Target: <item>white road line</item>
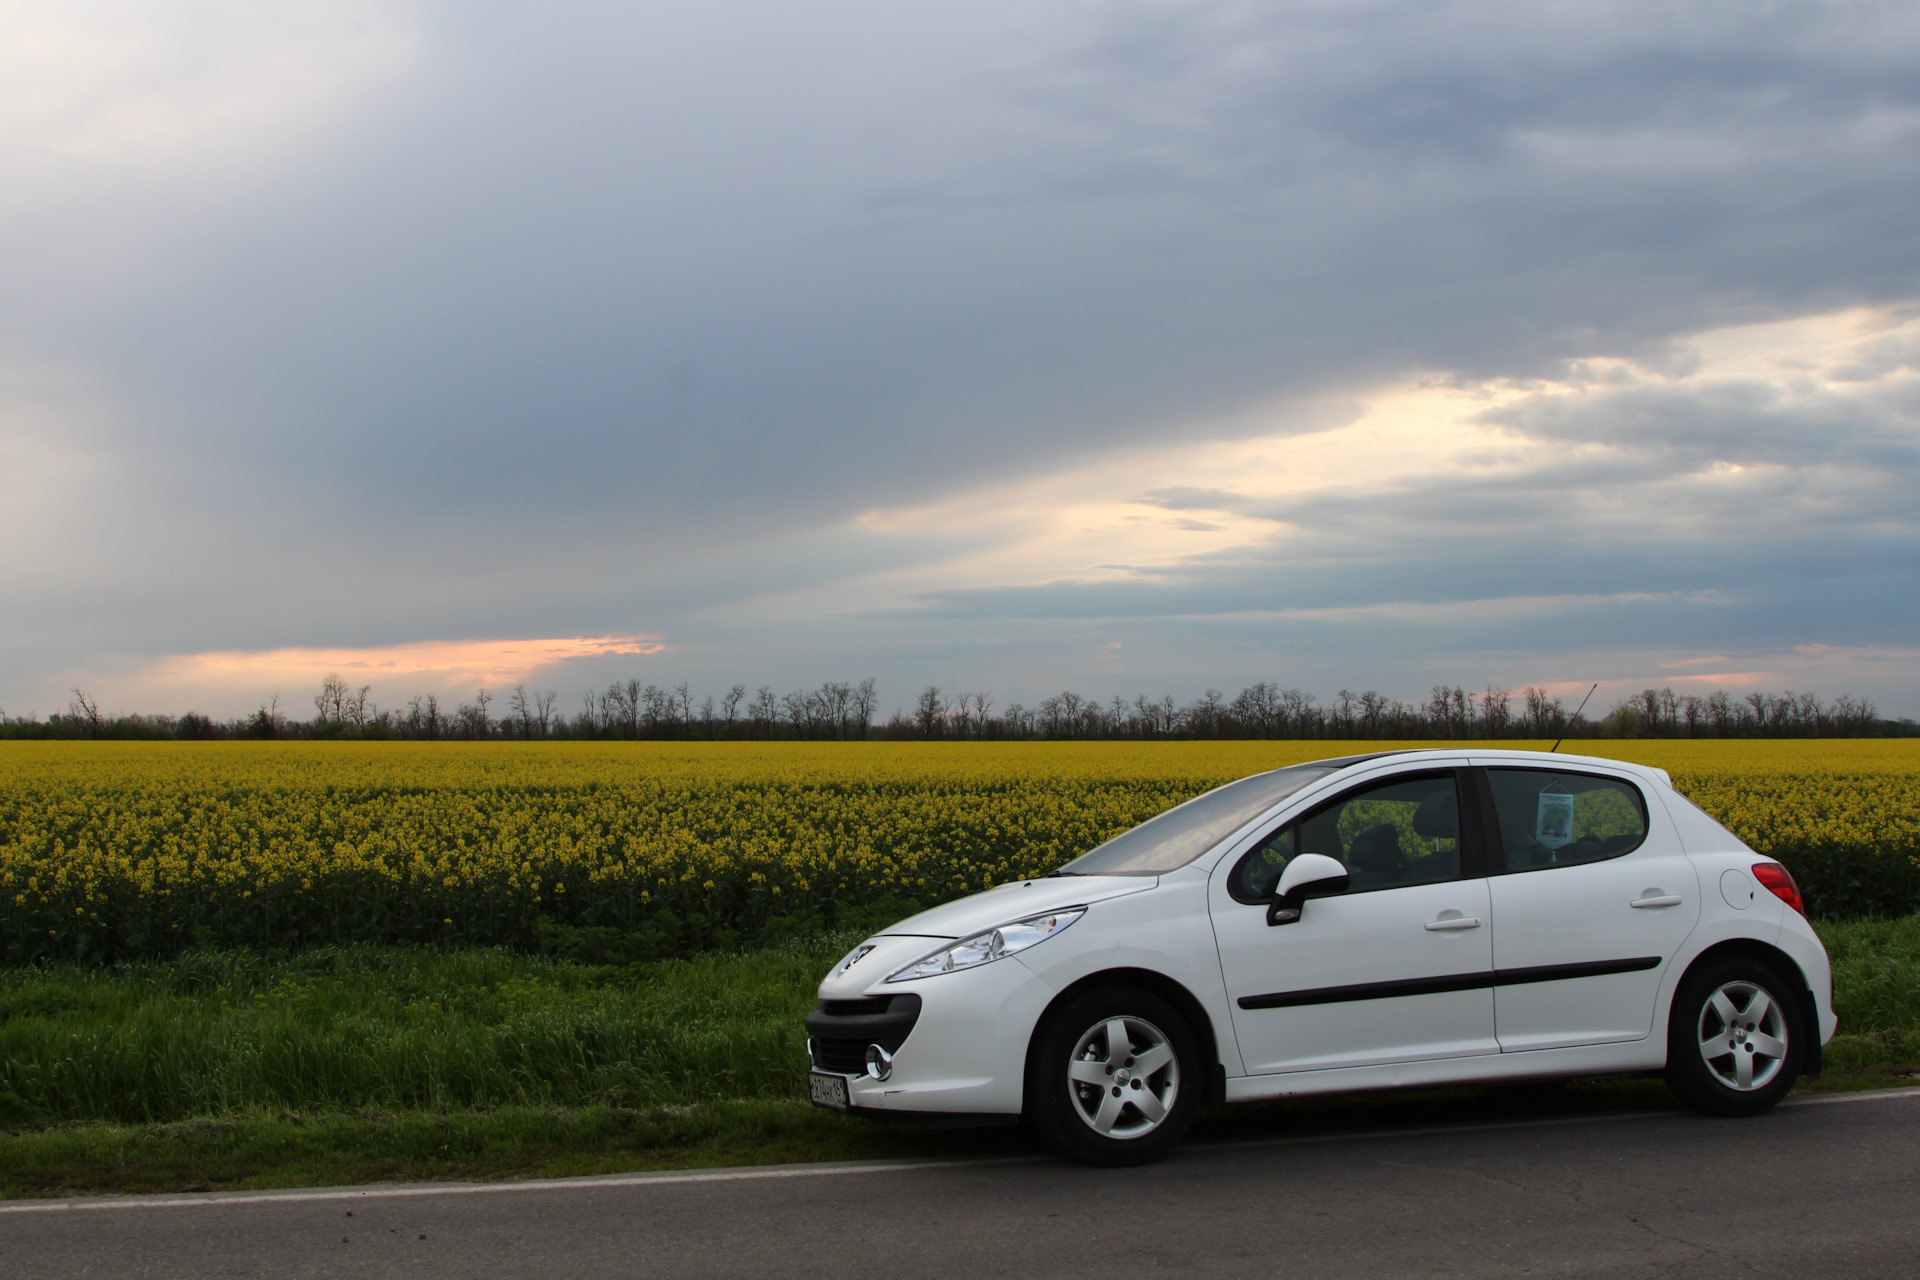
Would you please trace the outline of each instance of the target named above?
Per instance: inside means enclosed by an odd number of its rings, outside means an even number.
[[[60,1211],[91,1211],[136,1208],[165,1208],[359,1200],[508,1193],[513,1191],[592,1190],[601,1188],[796,1178],[962,1167],[1037,1161],[1045,1157],[1019,1157],[800,1164],[762,1167],[735,1167],[710,1170],[481,1183],[433,1183],[250,1193],[212,1193],[167,1196],[76,1198],[56,1200],[0,1202],[0,1214]]]
[[[791,1179],[1046,1162],[1053,1156],[1026,1156],[838,1162],[484,1183],[435,1183],[280,1191],[122,1197],[78,1197],[0,1202],[0,1215],[316,1202],[339,1202],[543,1191],[586,1191],[610,1188]],[[1677,1110],[1618,1112],[1453,1125],[1320,1133],[1241,1142],[1194,1144],[1182,1149],[1188,1152],[1225,1151],[1277,1146],[1427,1136],[1690,1116],[1692,1112]],[[1784,1107],[1920,1098],[1920,1087],[1797,1097],[1780,1105]]]
[[[1794,1106],[1870,1101],[1902,1097],[1920,1097],[1920,1088],[1910,1086],[1889,1089],[1800,1096],[1782,1104]]]

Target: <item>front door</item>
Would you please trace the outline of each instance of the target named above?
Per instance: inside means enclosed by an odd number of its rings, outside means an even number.
[[[1580,772],[1498,767],[1486,770],[1500,841],[1489,885],[1497,931],[1494,940],[1496,1026],[1501,1049],[1508,1052],[1640,1039],[1650,1034],[1657,996],[1668,964],[1694,927],[1700,912],[1698,877],[1664,814],[1652,809],[1637,787],[1625,779]]]
[[[1487,882],[1481,874],[1478,822],[1462,823],[1461,773],[1432,770],[1395,775],[1360,786],[1278,829],[1215,876],[1210,907],[1236,1035],[1249,1074],[1356,1066],[1497,1052],[1491,986],[1493,935]],[[1296,853],[1323,853],[1347,866],[1352,886],[1344,895],[1308,901],[1298,922],[1271,927],[1266,910],[1282,868]]]

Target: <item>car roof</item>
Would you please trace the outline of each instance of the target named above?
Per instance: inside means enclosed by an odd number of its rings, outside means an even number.
[[[1524,765],[1536,768],[1552,766],[1547,759],[1570,766],[1597,766],[1626,772],[1671,786],[1671,780],[1666,770],[1622,760],[1562,752],[1472,746],[1464,745],[1409,748],[1299,762],[1303,765],[1330,766],[1343,770],[1362,763],[1393,757],[1411,763],[1429,759],[1455,759],[1462,755],[1468,755],[1478,760],[1491,760]]]

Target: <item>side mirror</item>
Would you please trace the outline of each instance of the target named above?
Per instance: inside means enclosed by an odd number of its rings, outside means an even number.
[[[1346,867],[1332,857],[1316,854],[1301,854],[1287,864],[1276,887],[1276,898],[1268,908],[1267,923],[1272,926],[1294,923],[1300,919],[1306,899],[1336,895],[1347,891],[1350,886],[1350,877]]]

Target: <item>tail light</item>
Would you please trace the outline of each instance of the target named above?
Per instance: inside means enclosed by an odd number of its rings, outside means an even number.
[[[1777,862],[1763,862],[1752,865],[1751,873],[1757,881],[1788,905],[1804,916],[1806,912],[1801,893],[1787,868]]]

